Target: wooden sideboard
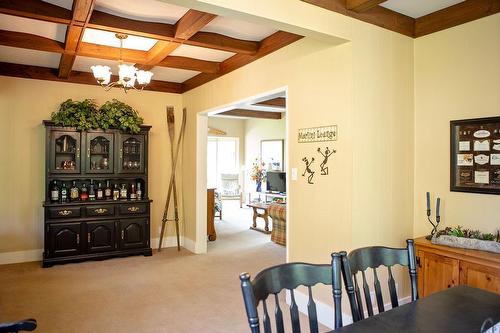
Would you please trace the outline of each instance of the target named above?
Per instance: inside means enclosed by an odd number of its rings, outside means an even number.
[[[215,213],[214,209],[215,205],[215,188],[209,188],[211,189],[207,189],[207,234],[209,241],[215,241],[217,237],[214,222]]]
[[[415,240],[417,261],[418,279],[418,289],[420,297],[424,297],[436,292],[458,285],[466,285],[494,292],[500,294],[500,254],[476,250],[463,249],[433,244],[423,237]]]

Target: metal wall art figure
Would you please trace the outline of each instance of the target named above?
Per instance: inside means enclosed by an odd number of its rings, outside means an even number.
[[[305,163],[305,169],[302,175],[304,178],[307,172],[308,176],[307,177],[308,184],[314,184],[312,181],[312,180],[314,176],[315,172],[311,170],[310,166],[314,161],[314,157],[311,158],[311,161],[308,160],[307,157],[305,157],[301,160]]]
[[[328,167],[326,166],[328,162],[329,157],[334,153],[336,153],[336,149],[332,149],[331,152],[327,146],[324,153],[321,150],[321,148],[318,148],[317,150],[323,157],[324,158],[321,164],[320,165],[321,171],[321,175],[328,175],[329,171],[328,172]]]

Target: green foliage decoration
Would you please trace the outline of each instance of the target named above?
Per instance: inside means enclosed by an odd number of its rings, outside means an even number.
[[[494,241],[500,242],[500,232],[497,232],[497,236],[491,233],[484,234],[479,231],[480,230],[465,229],[459,226],[453,228],[447,227],[444,229],[437,232],[436,237],[438,237],[442,235],[446,235],[458,237],[477,239],[481,240]]]
[[[106,102],[99,108],[95,101],[88,99],[81,101],[74,101],[69,99],[61,103],[59,110],[51,114],[51,120],[57,125],[71,127],[75,127],[80,130],[116,128],[126,132],[134,133],[138,133],[143,120],[139,115],[137,111],[130,106],[122,102],[115,99]]]

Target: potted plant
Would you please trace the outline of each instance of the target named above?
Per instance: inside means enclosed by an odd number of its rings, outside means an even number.
[[[256,182],[256,190],[257,192],[261,192],[261,187],[266,175],[266,172],[264,168],[265,164],[261,161],[259,159],[255,159],[253,163],[250,176],[252,180]]]
[[[94,100],[88,99],[81,101],[75,101],[68,99],[61,104],[57,112],[52,113],[51,119],[57,125],[72,127],[76,127],[80,130],[117,128],[123,131],[133,133],[138,133],[143,120],[132,107],[122,102],[115,99],[106,102],[99,109]]]
[[[478,230],[464,229],[460,226],[454,228],[448,227],[437,232],[432,239],[432,243],[454,247],[464,248],[488,251],[498,253],[500,253],[500,229],[496,235],[489,233],[482,233]]]

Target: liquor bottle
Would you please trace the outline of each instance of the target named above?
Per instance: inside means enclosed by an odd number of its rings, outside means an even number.
[[[50,201],[54,203],[59,202],[59,187],[57,186],[57,182],[58,181],[54,180],[50,190]]]
[[[120,191],[117,184],[114,184],[113,195],[113,200],[115,200],[115,201],[119,199],[120,195]]]
[[[112,197],[112,190],[110,186],[110,182],[108,179],[106,182],[106,187],[104,191],[104,196],[106,200],[110,200]]]
[[[89,191],[88,196],[90,201],[95,201],[96,199],[95,186],[94,188],[93,180],[91,180],[90,183]]]
[[[72,187],[70,189],[70,200],[73,201],[77,201],[79,198],[79,190],[77,186],[76,185],[76,181],[73,181],[72,183]]]
[[[65,203],[68,202],[68,190],[65,183],[63,182],[62,181],[62,186],[60,192],[60,199],[61,203]]]
[[[137,186],[136,193],[137,200],[141,200],[142,199],[142,195],[141,184],[140,182],[137,182]]]
[[[122,184],[122,186],[120,192],[120,199],[125,200],[127,200],[128,194],[127,187],[126,189],[126,184]]]
[[[103,200],[104,198],[104,192],[102,187],[102,183],[100,182],[99,181],[98,186],[96,193],[96,199],[99,200]]]
[[[85,201],[89,199],[89,194],[88,196],[87,188],[85,183],[83,183],[82,186],[80,194],[80,200]]]
[[[135,185],[133,184],[131,184],[130,195],[130,200],[136,200],[137,198],[136,194]]]

